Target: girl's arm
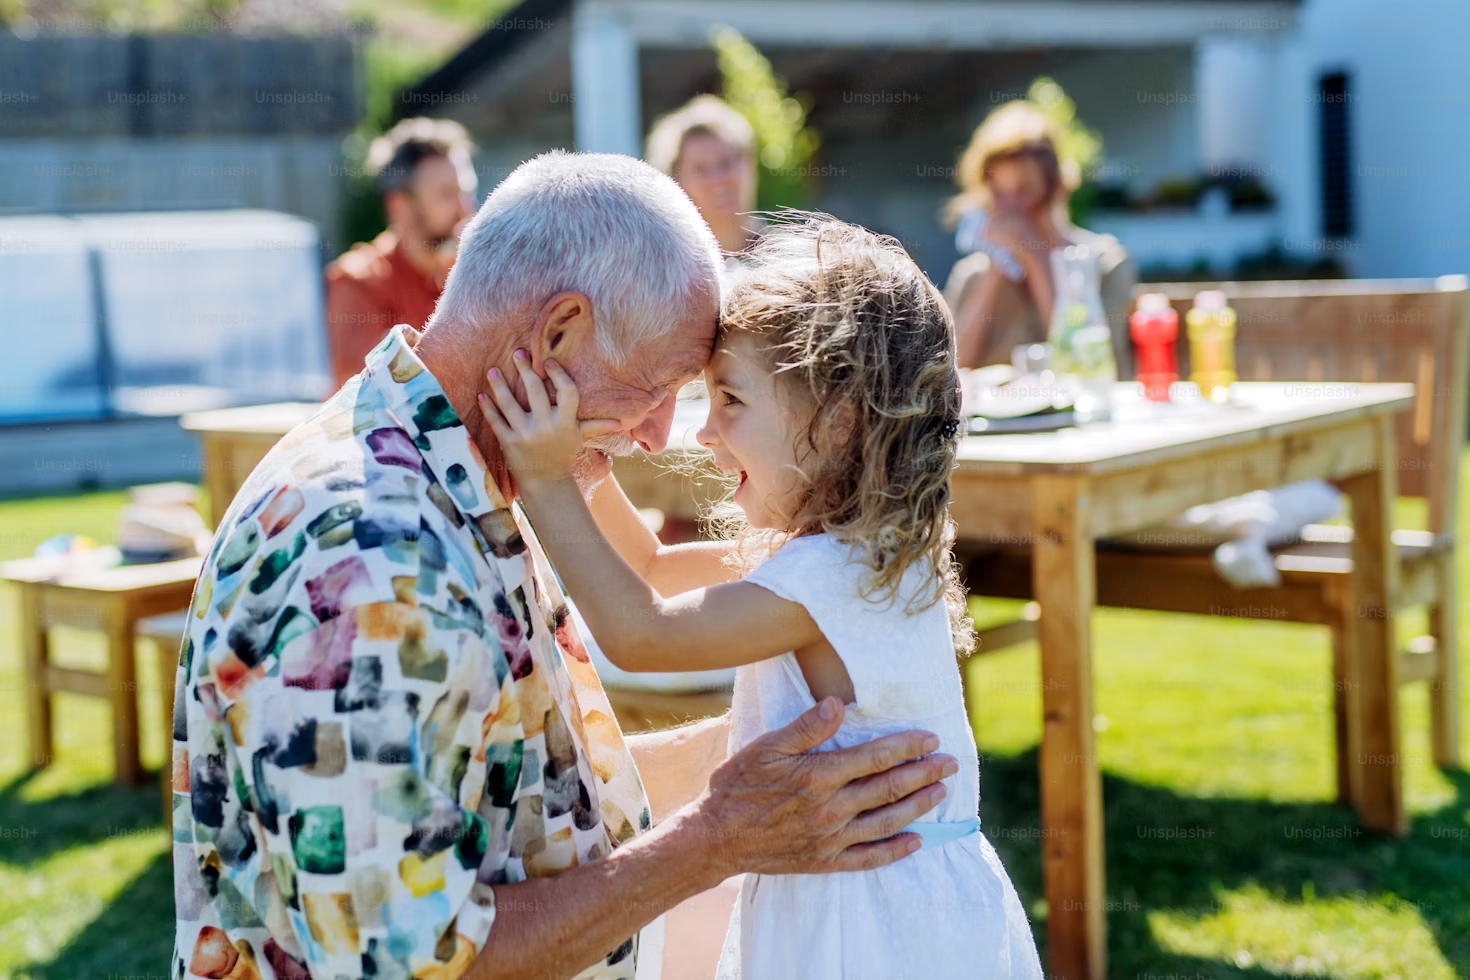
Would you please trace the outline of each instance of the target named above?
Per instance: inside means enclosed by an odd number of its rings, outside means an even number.
[[[595,490],[590,501],[591,512],[597,524],[615,550],[629,563],[638,574],[662,595],[674,595],[704,586],[730,581],[738,576],[724,561],[730,550],[730,543],[725,541],[706,541],[664,546],[641,519],[614,476],[610,475]]]
[[[753,584],[737,582],[698,589],[667,599],[639,576],[601,533],[572,474],[573,462],[586,437],[613,431],[610,421],[578,422],[576,386],[555,361],[545,364],[558,396],[553,407],[539,378],[530,368],[528,359],[517,351],[516,361],[531,407],[523,410],[497,370],[488,374],[494,401],[480,394],[481,412],[499,441],[527,511],[557,571],[608,658],[620,668],[633,671],[680,671],[717,669],[755,662],[816,642],[823,636],[804,608]]]
[[[598,529],[574,480],[568,476],[557,479],[542,478],[528,483],[517,477],[524,505],[534,525],[557,530],[540,536],[554,566],[610,661],[629,671],[681,671],[719,669],[759,661],[821,640],[821,634],[805,608],[746,581],[716,585],[665,598],[618,555]]]

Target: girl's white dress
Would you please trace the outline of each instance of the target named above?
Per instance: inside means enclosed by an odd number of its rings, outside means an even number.
[[[812,875],[747,875],[728,931],[718,973],[719,980],[1005,980],[1043,977],[1026,914],[996,852],[978,828],[978,757],[965,707],[944,603],[909,614],[903,601],[873,603],[859,594],[868,570],[847,546],[824,534],[794,539],[744,578],[804,607],[843,660],[857,695],[836,735],[819,749],[847,748],[883,735],[914,729],[930,730],[940,736],[940,750],[959,759],[959,771],[944,781],[949,795],[923,818],[926,845],[918,853],[873,871]],[[790,722],[815,704],[792,652],[737,669],[734,694],[732,750]],[[924,582],[922,564],[908,570],[902,595],[912,595]]]

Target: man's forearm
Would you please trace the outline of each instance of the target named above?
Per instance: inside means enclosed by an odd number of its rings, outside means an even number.
[[[486,943],[463,980],[565,980],[604,957],[661,914],[690,897],[717,885],[731,872],[721,867],[699,820],[687,810],[615,850],[609,857],[582,865],[557,876],[495,887],[496,916]]]
[[[731,724],[730,714],[726,714],[674,729],[631,736],[626,740],[649,798],[653,819],[656,824],[699,796],[707,787],[709,778],[715,767],[727,757]]]

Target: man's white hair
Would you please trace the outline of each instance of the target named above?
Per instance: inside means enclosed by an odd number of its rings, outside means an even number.
[[[499,322],[529,323],[551,296],[566,289],[586,294],[592,305],[599,348],[612,364],[621,364],[634,346],[660,337],[687,319],[690,302],[702,295],[719,299],[724,267],[716,240],[692,202],[671,178],[633,157],[610,154],[578,154],[554,150],[521,164],[494,189],[462,234],[458,255],[434,317],[472,325]]]

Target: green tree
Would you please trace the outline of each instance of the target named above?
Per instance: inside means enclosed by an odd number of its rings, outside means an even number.
[[[1083,223],[1096,195],[1096,187],[1088,178],[1103,159],[1103,143],[1100,135],[1077,119],[1075,103],[1055,80],[1047,76],[1039,76],[1028,86],[1027,99],[1048,117],[1058,133],[1058,156],[1064,170],[1081,183],[1077,192],[1072,195],[1069,208],[1073,222]]]
[[[769,60],[736,29],[719,25],[710,32],[710,41],[717,54],[724,99],[748,120],[756,134],[759,169],[757,205],[761,210],[806,207],[808,166],[819,145],[818,133],[806,125],[806,107],[788,92],[785,82],[775,74]]]

